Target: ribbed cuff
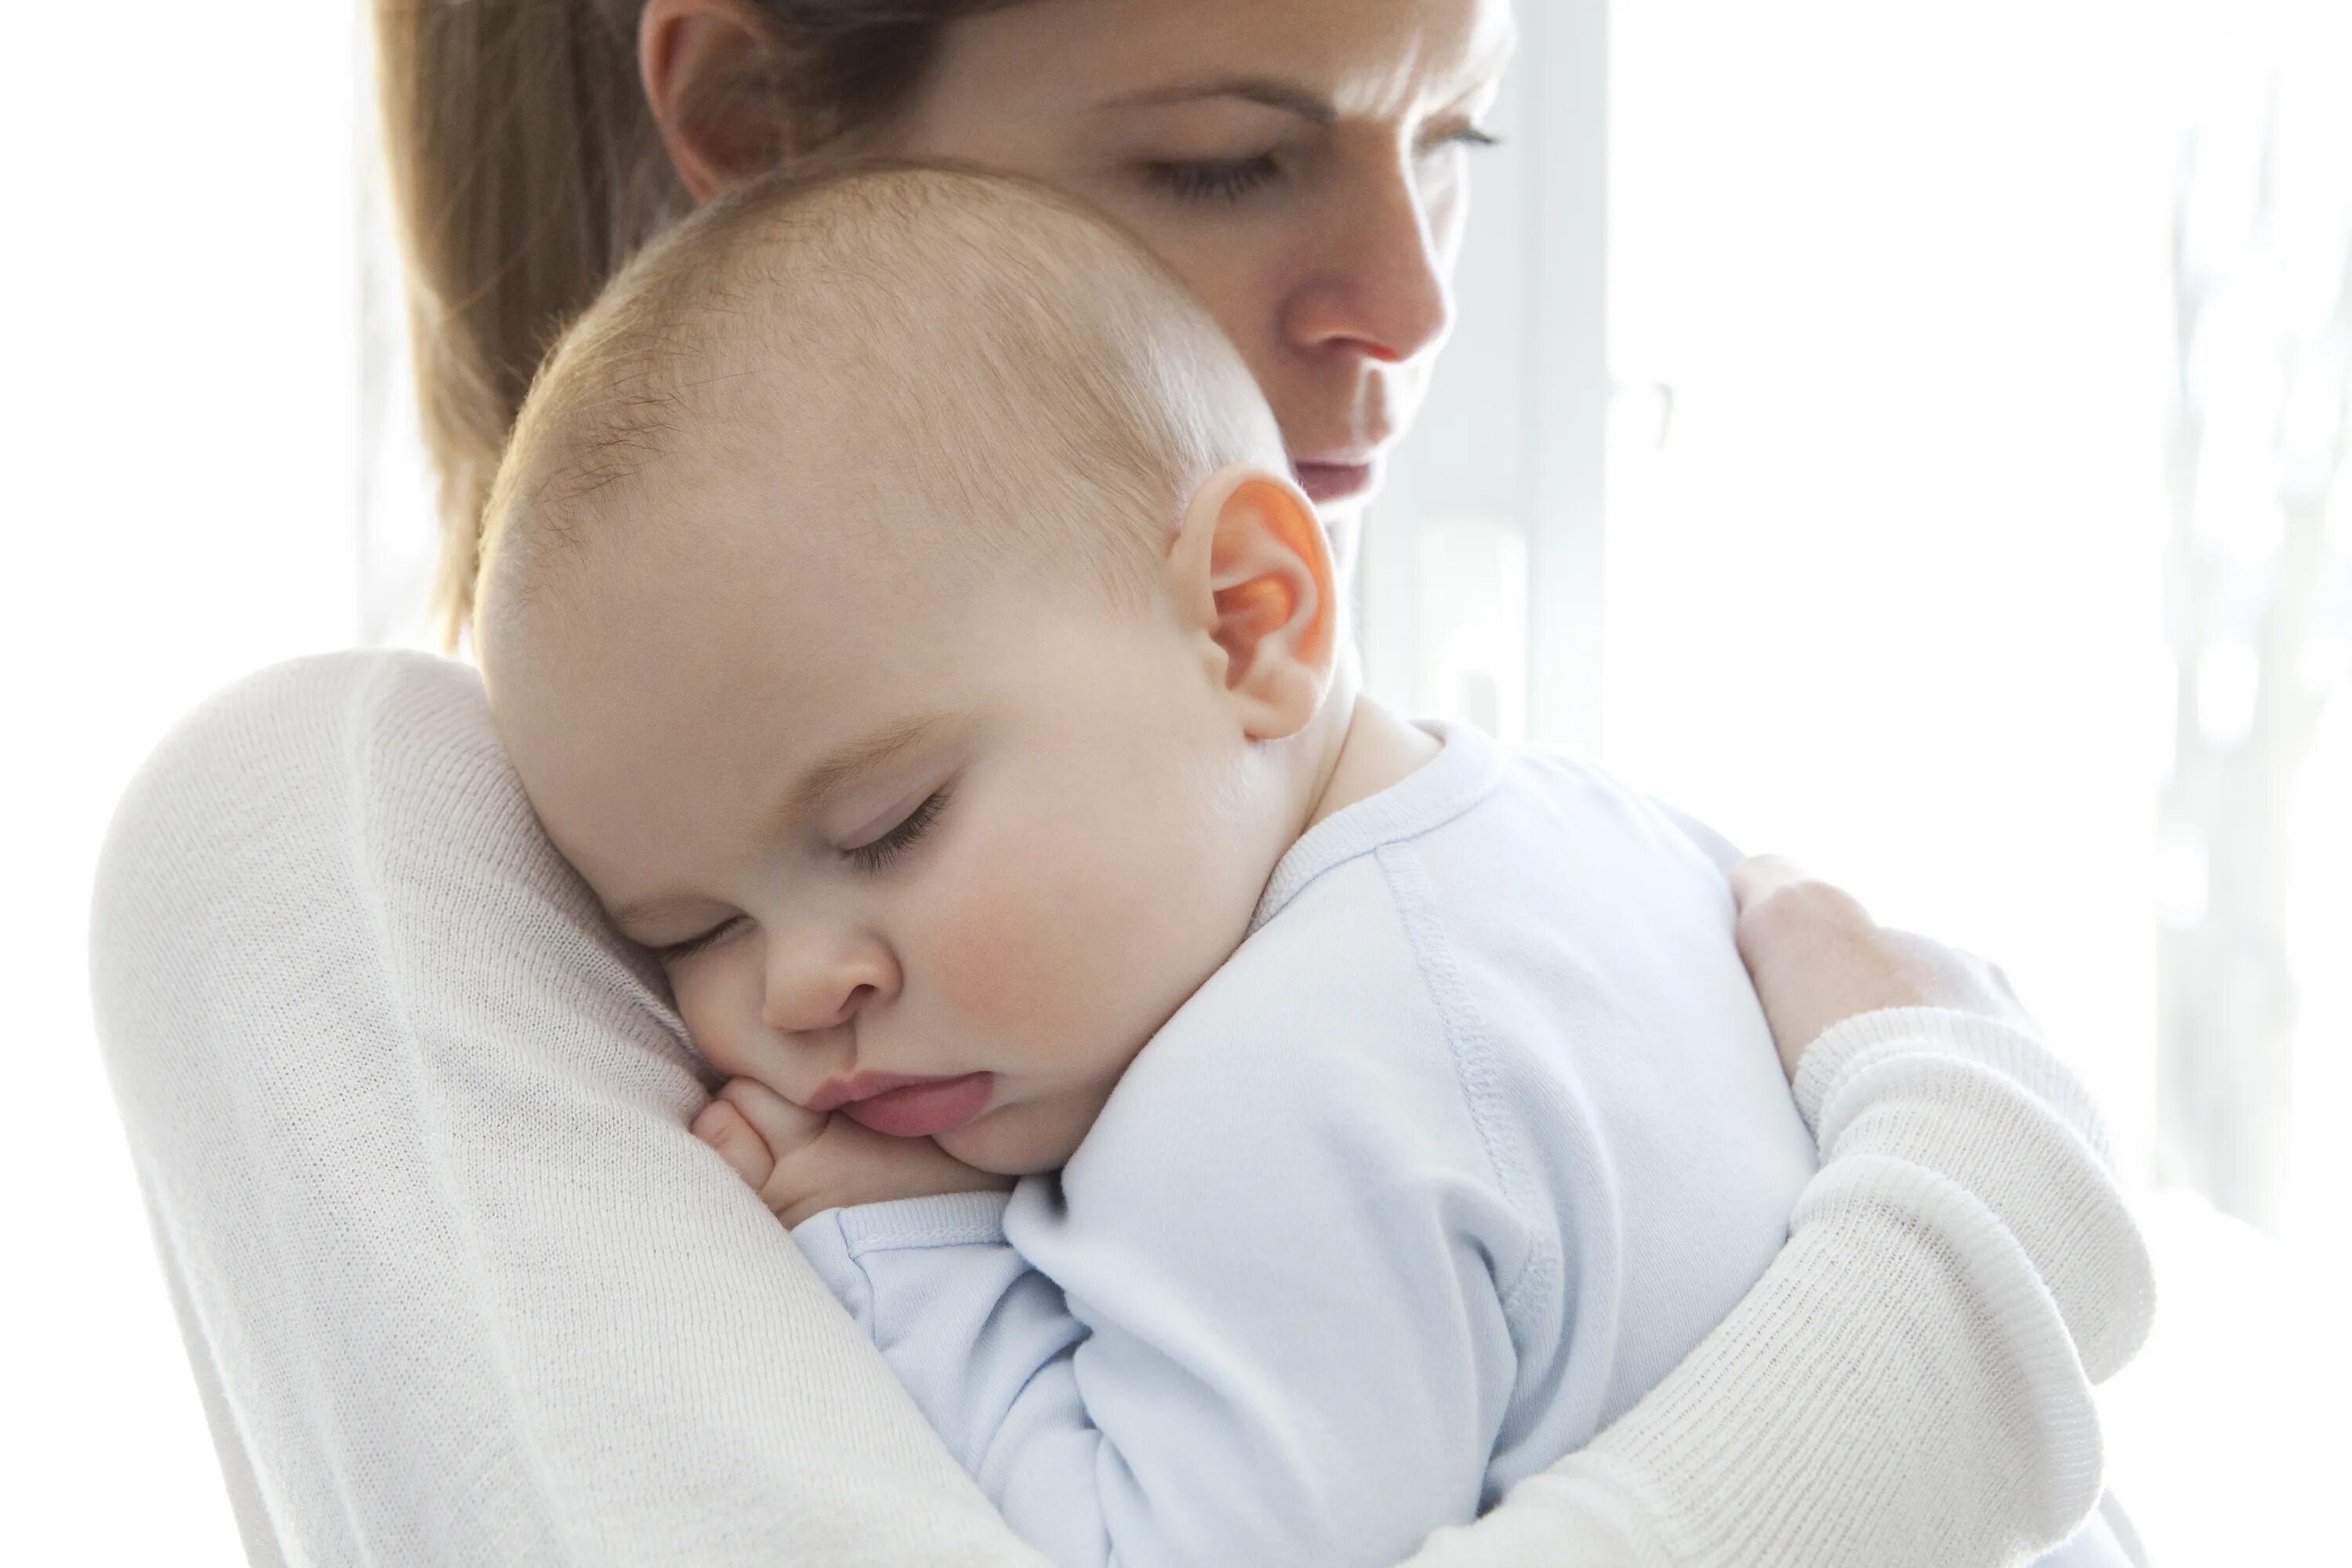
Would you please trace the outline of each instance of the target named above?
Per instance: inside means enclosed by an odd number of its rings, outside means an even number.
[[[1822,1109],[1857,1076],[1878,1063],[1906,1055],[1939,1055],[1973,1062],[2010,1079],[2080,1133],[2104,1162],[2111,1159],[2103,1123],[2086,1089],[2047,1047],[2020,1026],[1978,1014],[1936,1006],[1884,1009],[1850,1017],[1830,1027],[1806,1050],[1792,1087],[1808,1128],[1819,1138]]]

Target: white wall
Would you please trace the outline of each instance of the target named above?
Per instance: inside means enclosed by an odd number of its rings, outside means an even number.
[[[1473,154],[1473,198],[1455,287],[1456,325],[1414,433],[1400,447],[1370,524],[1360,594],[1368,681],[1373,693],[1408,711],[1474,720],[1507,739],[1593,748],[1601,727],[1603,434],[1606,419],[1608,15],[1607,0],[1547,0],[1520,7],[1520,52],[1490,121],[1502,145]]]
[[[2352,70],[2340,0],[1978,0],[1963,7],[1834,0],[1649,0],[1615,8],[1612,88],[1611,350],[1619,377],[1675,387],[1675,423],[1662,449],[1630,420],[1611,454],[1604,736],[1608,759],[1752,847],[1790,852],[1854,887],[1881,916],[1996,956],[2108,1107],[2128,1174],[2148,1174],[2155,1067],[2158,793],[2168,763],[2173,674],[2165,640],[2165,440],[2173,329],[2167,245],[2181,132],[2219,71],[2308,58],[2344,92]],[[2329,1482],[2344,1467],[2345,1359],[2328,1313],[2347,1276],[2343,1081],[2343,790],[2305,810],[2308,944],[2333,952],[2310,966],[2314,1072],[2300,1084],[2312,1169],[2334,1167],[2332,1188],[2306,1183],[2301,1231],[2266,1237],[2183,1197],[2144,1194],[2163,1300],[2156,1340],[2107,1402],[2115,1482],[2163,1563],[2316,1560]]]
[[[0,294],[7,301],[0,500],[8,563],[0,658],[8,672],[8,739],[0,788],[7,888],[0,900],[0,955],[12,1004],[10,1117],[0,1152],[8,1259],[0,1303],[0,1559],[26,1563],[167,1562],[198,1567],[242,1561],[89,1030],[84,933],[89,869],[109,811],[130,773],[167,726],[212,689],[265,661],[349,642],[356,630],[352,6],[303,0],[201,5],[137,0],[131,5],[14,6],[9,13],[9,86],[0,96],[0,155],[9,202],[0,224]]]

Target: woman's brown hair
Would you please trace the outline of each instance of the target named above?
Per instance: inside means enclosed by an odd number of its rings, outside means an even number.
[[[669,160],[641,86],[636,48],[644,0],[374,0],[376,47],[389,179],[404,248],[421,430],[438,475],[443,538],[436,604],[451,641],[470,613],[484,505],[512,423],[547,348],[635,251],[692,205]],[[724,84],[725,92],[773,94],[787,108],[795,148],[811,152],[889,120],[918,90],[949,23],[1014,0],[747,0],[771,31],[771,60],[756,79]]]

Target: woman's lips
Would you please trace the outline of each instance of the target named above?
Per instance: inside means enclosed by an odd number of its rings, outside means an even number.
[[[845,1117],[875,1131],[901,1138],[929,1137],[952,1130],[979,1117],[993,1095],[993,1074],[982,1072],[947,1078],[908,1078],[898,1075],[862,1074],[845,1081],[828,1085],[811,1100],[808,1109],[819,1110],[839,1110]]]
[[[1375,486],[1379,474],[1378,459],[1353,462],[1295,460],[1294,471],[1299,486],[1318,506],[1362,500]]]

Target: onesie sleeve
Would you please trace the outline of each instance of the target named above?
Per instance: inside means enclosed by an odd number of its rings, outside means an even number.
[[[1182,1016],[1145,1049],[1061,1179],[1030,1178],[1003,1204],[1001,1239],[981,1198],[924,1199],[819,1215],[794,1233],[947,1441],[1017,1531],[1063,1565],[1290,1563],[1388,1565],[1411,1553],[1438,1521],[1474,1519],[1517,1366],[1504,1299],[1528,1271],[1529,1245],[1486,1174],[1475,1129],[1444,1098],[1461,1099],[1444,1053],[1393,1048],[1345,1027],[1388,1005],[1385,996],[1361,996],[1334,1031],[1328,989],[1309,983],[1282,996],[1229,994],[1191,1027]],[[1322,1044],[1292,1046],[1310,1027]]]
[[[1065,1472],[1085,1473],[1091,1446],[1068,1382],[1072,1353],[1086,1335],[1057,1288],[1004,1241],[1005,1194],[987,1192],[909,1199],[823,1212],[794,1227],[793,1237],[846,1310],[873,1341],[948,1447],[1001,1508],[1018,1516],[1032,1541],[1057,1561],[1083,1561],[1100,1533],[1091,1509],[1072,1505]]]
[[[2102,1451],[2090,1385],[2125,1364],[2146,1336],[2154,1306],[2150,1263],[2114,1179],[2089,1097],[2032,1037],[1986,1018],[1935,1009],[1900,1009],[1852,1018],[1822,1036],[1800,1065],[1798,1098],[1822,1144],[1822,1169],[1800,1199],[1789,1243],[1751,1292],[1668,1377],[1590,1446],[1528,1480],[1475,1526],[1441,1531],[1412,1561],[1414,1568],[1740,1564],[1856,1568],[1898,1562],[1919,1568],[2016,1562],[2063,1541],[2099,1501]]]

